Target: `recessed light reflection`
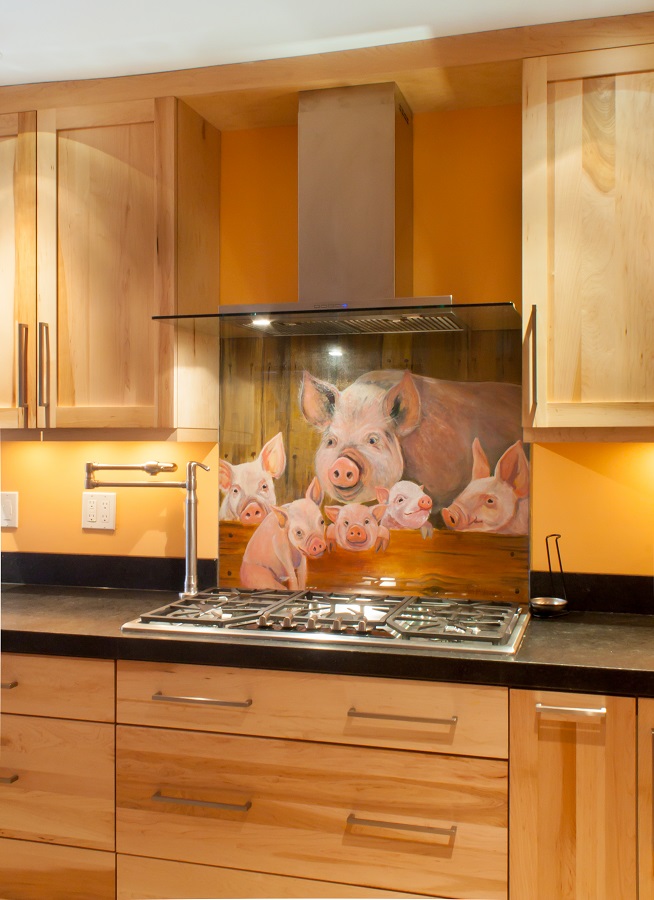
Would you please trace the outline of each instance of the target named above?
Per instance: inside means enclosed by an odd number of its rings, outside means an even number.
[[[333,347],[335,348],[331,348],[328,350],[328,354],[332,357],[342,357],[343,355],[343,350],[337,347]]]
[[[261,327],[263,328],[268,327],[272,324],[270,319],[263,317],[253,317],[252,321],[252,325],[257,327]]]

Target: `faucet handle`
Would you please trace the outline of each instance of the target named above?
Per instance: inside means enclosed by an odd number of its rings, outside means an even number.
[[[195,461],[190,461],[192,462],[188,462],[187,466],[191,471],[191,467],[194,469],[199,466],[200,467],[206,471],[210,471],[210,467],[202,463]]]

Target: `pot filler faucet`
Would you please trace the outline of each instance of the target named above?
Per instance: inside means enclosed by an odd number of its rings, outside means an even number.
[[[180,596],[183,598],[196,596],[198,592],[197,573],[197,485],[196,470],[198,466],[206,471],[210,471],[210,467],[195,461],[188,462],[186,468],[186,481],[137,481],[119,482],[97,481],[94,474],[96,471],[119,470],[143,471],[152,477],[164,472],[173,472],[177,470],[177,464],[149,461],[143,464],[130,464],[116,465],[87,462],[85,467],[86,471],[85,490],[92,490],[96,488],[139,487],[180,488],[186,490],[185,509],[185,568],[184,591]]]

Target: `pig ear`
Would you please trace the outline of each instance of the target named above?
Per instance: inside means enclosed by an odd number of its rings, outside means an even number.
[[[476,436],[473,441],[472,448],[473,463],[472,468],[472,480],[474,480],[490,476],[490,466],[486,455],[478,438]]]
[[[285,470],[286,464],[286,457],[285,453],[282,433],[280,432],[264,445],[259,455],[263,469],[267,472],[274,478],[279,478]]]
[[[280,528],[286,528],[288,524],[289,518],[287,513],[284,509],[280,507],[272,506],[271,510],[277,518]]]
[[[305,496],[308,499],[313,501],[316,505],[320,506],[324,496],[317,477],[314,477],[307,490]]]
[[[376,497],[380,504],[388,504],[390,495],[389,489],[385,487],[379,487],[379,486],[375,488]]]
[[[319,380],[305,370],[300,390],[300,407],[303,415],[310,424],[322,428],[326,427],[332,420],[336,404],[340,393],[336,387],[327,382]]]
[[[529,492],[529,465],[521,441],[518,441],[508,448],[500,459],[495,470],[495,474],[500,480],[508,483],[513,489],[517,497],[527,497]]]
[[[386,505],[380,505],[376,505],[371,508],[372,514],[379,523],[383,517],[386,510]]]
[[[324,512],[329,519],[334,523],[337,521],[340,510],[344,507],[338,506],[329,506],[324,508]]]
[[[228,491],[232,483],[233,471],[233,467],[228,461],[221,459],[219,462],[219,487],[224,491]]]
[[[418,391],[410,371],[406,370],[398,384],[388,390],[383,401],[383,411],[394,423],[398,436],[404,437],[411,433],[418,426],[421,416],[421,403]]]

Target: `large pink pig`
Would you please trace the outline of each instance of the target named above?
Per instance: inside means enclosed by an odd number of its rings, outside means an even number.
[[[307,581],[307,558],[319,558],[326,550],[324,535],[324,521],[320,508],[323,497],[317,478],[313,478],[304,497],[281,507],[274,506],[249,541],[244,554],[240,571],[241,587],[249,589],[276,589],[305,590]]]
[[[497,459],[506,446],[521,437],[521,390],[519,386],[492,382],[479,383],[447,381],[415,375],[408,371],[383,370],[366,373],[342,391],[304,371],[299,404],[306,420],[322,432],[315,460],[315,469],[323,489],[330,496],[343,502],[375,499],[375,487],[389,488],[399,480],[409,480],[422,484],[438,508],[450,502],[467,485],[471,464],[471,443],[476,435],[482,440],[492,458]]]
[[[399,481],[389,489],[378,486],[376,491],[378,500],[387,506],[382,521],[382,525],[389,529],[397,530],[410,529],[420,529],[423,538],[431,537],[434,528],[428,520],[433,506],[432,500],[424,491],[422,486],[409,481]]]
[[[266,443],[255,460],[238,464],[232,464],[222,458],[219,463],[219,487],[225,494],[219,512],[219,520],[238,521],[244,524],[260,524],[268,514],[276,501],[273,479],[281,477],[285,469],[286,459],[281,431]]]
[[[458,531],[492,532],[499,534],[522,535],[528,534],[529,465],[520,440],[507,449],[498,462],[491,477],[489,462],[479,441],[476,437],[472,444],[473,465],[471,482],[450,506],[442,509],[442,517],[448,528]]]
[[[357,503],[353,503],[342,506],[331,506],[325,507],[325,513],[331,521],[326,533],[328,549],[332,550],[336,545],[344,549],[354,551],[364,551],[373,548],[378,551],[386,549],[390,536],[388,529],[381,524],[384,514],[385,506],[381,504],[370,507]]]

